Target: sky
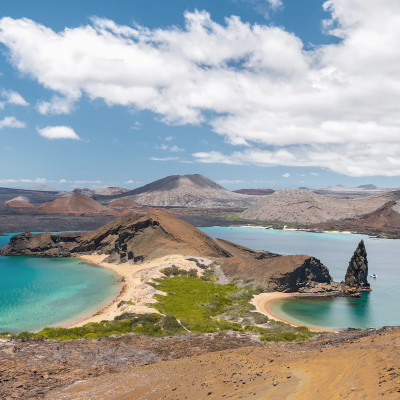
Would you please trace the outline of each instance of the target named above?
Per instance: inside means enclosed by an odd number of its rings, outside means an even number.
[[[169,175],[202,174],[230,189],[249,188],[315,188],[341,184],[352,187],[371,183],[379,186],[400,187],[400,4],[397,0],[115,0],[54,1],[50,0],[2,0],[0,10],[0,186],[24,188],[44,187],[65,190],[81,187],[119,186],[134,188]]]

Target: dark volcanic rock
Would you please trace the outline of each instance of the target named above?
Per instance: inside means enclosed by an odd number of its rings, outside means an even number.
[[[345,280],[343,284],[343,289],[345,292],[364,291],[370,291],[370,285],[367,280],[368,274],[368,267],[367,254],[363,240],[361,240],[351,259],[345,276]]]
[[[339,284],[333,281],[332,277],[330,275],[328,268],[322,264],[319,260],[313,257],[309,257],[293,271],[286,273],[278,273],[271,277],[270,282],[270,286],[275,285],[277,286],[273,290],[284,292],[292,292],[309,293],[311,294],[337,292],[339,289]]]

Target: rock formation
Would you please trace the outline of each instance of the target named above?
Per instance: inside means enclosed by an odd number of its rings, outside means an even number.
[[[90,233],[71,233],[59,234],[49,233],[35,234],[25,233],[12,237],[9,244],[0,251],[1,255],[23,255],[49,257],[63,257],[92,253],[104,254],[108,255],[105,261],[117,263],[124,262],[136,263],[174,254],[212,258],[220,265],[225,275],[230,278],[238,278],[251,281],[253,285],[270,291],[274,290],[290,292],[319,293],[330,293],[338,289],[327,269],[316,259],[307,255],[293,256],[282,256],[264,251],[256,251],[219,239],[213,239],[193,226],[161,210],[155,210],[144,216],[130,214],[117,219]]]
[[[370,285],[367,280],[368,276],[368,267],[367,254],[363,240],[361,240],[351,259],[346,273],[344,282],[342,282],[342,289],[344,293],[353,293],[361,291],[370,291]]]

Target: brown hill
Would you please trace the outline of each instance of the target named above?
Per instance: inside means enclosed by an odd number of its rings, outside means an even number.
[[[43,213],[70,214],[97,214],[108,211],[106,207],[102,205],[88,196],[75,194],[67,197],[59,198],[51,202],[45,203],[36,208],[36,211]]]
[[[35,207],[29,201],[29,199],[23,196],[19,196],[17,197],[5,202],[4,205],[4,206],[8,207],[17,208],[28,208]]]
[[[220,264],[224,273],[229,277],[236,278],[252,279],[255,286],[271,290],[313,292],[325,292],[337,289],[326,267],[311,256],[281,256],[267,252],[256,251],[222,240],[215,240],[193,226],[161,210],[156,210],[143,217],[136,214],[132,214],[121,217],[90,233],[42,234],[33,234],[25,233],[12,237],[9,244],[0,250],[0,254],[7,255],[63,256],[93,253],[108,255],[106,262],[140,262],[174,254],[212,258]]]

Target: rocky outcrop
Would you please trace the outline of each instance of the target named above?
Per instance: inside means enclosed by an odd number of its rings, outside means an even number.
[[[227,277],[245,280],[253,285],[254,287],[261,288],[265,291],[296,292],[314,294],[338,294],[340,289],[339,283],[334,282],[327,267],[322,264],[318,259],[306,255],[282,256],[266,252],[263,254],[256,252],[253,254],[244,252],[226,260],[221,265],[222,270]]]
[[[84,234],[76,233],[67,233],[63,234],[45,233],[38,234],[22,233],[11,238],[9,244],[0,250],[0,255],[15,256],[28,256],[51,257],[70,257],[72,254],[74,249],[82,238]]]
[[[145,216],[130,214],[115,220],[97,230],[87,233],[75,233],[55,234],[49,233],[35,234],[25,233],[12,237],[10,243],[0,251],[1,255],[21,255],[53,257],[64,257],[82,254],[95,253],[108,255],[105,261],[117,263],[124,262],[136,263],[174,254],[179,254],[211,258],[219,263],[224,274],[230,278],[237,278],[251,282],[256,287],[260,287],[268,291],[276,291],[312,293],[330,293],[337,289],[327,269],[316,259],[307,255],[293,256],[284,256],[264,251],[256,251],[219,239],[213,239],[193,226],[174,217],[165,211],[155,210]]]
[[[351,259],[346,273],[344,282],[342,282],[342,289],[344,293],[348,293],[350,294],[362,291],[370,291],[370,285],[368,282],[368,265],[366,248],[363,240],[361,240]]]

